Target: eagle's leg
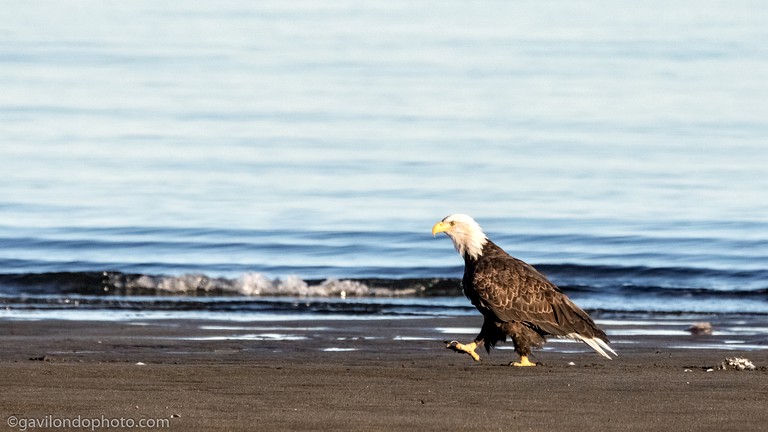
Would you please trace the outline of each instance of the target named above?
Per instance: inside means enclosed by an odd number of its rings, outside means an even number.
[[[506,329],[511,337],[513,343],[515,347],[515,351],[520,357],[520,362],[511,362],[509,366],[525,367],[536,366],[536,363],[529,360],[532,348],[541,346],[545,341],[544,336],[528,326],[521,323],[513,323]]]
[[[466,344],[459,343],[459,342],[455,340],[447,343],[446,348],[459,352],[463,352],[469,355],[476,361],[480,361],[480,356],[474,351],[477,347],[482,345],[482,341],[473,341],[472,343]]]
[[[536,363],[530,362],[527,355],[522,355],[520,361],[518,362],[514,362],[510,363],[510,366],[523,367],[532,366],[536,366]]]

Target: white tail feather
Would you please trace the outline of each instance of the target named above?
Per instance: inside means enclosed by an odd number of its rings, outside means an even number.
[[[613,354],[615,356],[617,356],[616,352],[604,341],[598,338],[587,338],[583,336],[576,333],[571,333],[565,336],[585,343],[598,353],[607,358],[610,359],[612,358],[606,353],[606,350]]]

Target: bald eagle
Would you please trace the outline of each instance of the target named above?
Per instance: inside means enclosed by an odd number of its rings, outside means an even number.
[[[617,355],[609,346],[605,332],[598,328],[588,314],[576,305],[555,285],[530,265],[511,256],[485,236],[478,223],[469,216],[455,213],[435,224],[432,230],[433,236],[442,233],[447,234],[464,260],[463,292],[484,317],[482,328],[472,343],[464,344],[454,341],[448,343],[447,348],[468,354],[477,362],[480,358],[475,349],[484,345],[488,352],[499,342],[505,342],[508,335],[511,339],[516,353],[520,355],[520,361],[510,364],[516,366],[536,366],[528,359],[532,348],[540,347],[548,336],[574,339],[585,343],[604,357],[611,358],[605,351]]]

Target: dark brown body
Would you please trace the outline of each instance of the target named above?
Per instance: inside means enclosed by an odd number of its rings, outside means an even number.
[[[606,334],[597,327],[589,315],[576,305],[556,286],[530,265],[511,256],[488,239],[482,250],[482,255],[475,259],[465,255],[465,271],[463,279],[463,292],[484,316],[484,323],[475,341],[479,346],[484,344],[488,351],[499,342],[505,342],[508,335],[511,338],[516,352],[522,356],[528,356],[533,348],[540,347],[545,341],[545,336],[571,336],[576,334],[586,338],[597,338],[607,342]]]

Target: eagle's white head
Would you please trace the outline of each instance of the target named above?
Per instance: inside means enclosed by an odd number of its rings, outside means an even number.
[[[433,235],[443,232],[447,234],[453,242],[456,249],[462,257],[468,257],[475,259],[482,255],[482,249],[488,240],[482,229],[476,221],[469,216],[464,214],[454,214],[446,217],[434,225],[432,229]]]

